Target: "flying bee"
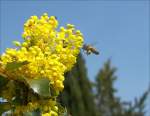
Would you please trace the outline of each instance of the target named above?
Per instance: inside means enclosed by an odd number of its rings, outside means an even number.
[[[99,55],[99,51],[91,45],[89,44],[84,44],[82,48],[85,52],[86,50],[86,54],[89,55],[92,53],[96,55]]]

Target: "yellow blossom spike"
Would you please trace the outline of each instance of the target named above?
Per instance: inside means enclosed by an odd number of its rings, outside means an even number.
[[[1,68],[0,69],[3,68],[4,72],[6,72],[11,76],[7,79],[14,80],[19,80],[22,76],[26,79],[28,80],[33,79],[37,79],[41,77],[46,77],[50,81],[49,85],[53,87],[54,91],[57,95],[62,91],[64,87],[63,83],[65,78],[64,77],[64,73],[70,70],[76,62],[77,57],[83,44],[83,38],[82,33],[74,28],[75,26],[71,24],[67,24],[65,29],[62,25],[59,29],[55,29],[58,27],[58,22],[56,17],[55,16],[51,16],[49,17],[47,13],[44,13],[39,19],[36,15],[32,16],[25,22],[24,26],[24,30],[22,35],[23,39],[23,42],[21,43],[17,41],[14,41],[14,45],[19,46],[17,49],[10,48],[6,49],[5,53],[1,56],[0,57],[0,64]],[[45,105],[41,104],[41,101],[35,101],[35,104],[33,101],[29,102],[26,106],[18,106],[15,111],[15,113],[37,109],[39,107],[43,108],[41,107],[45,106],[47,111],[46,112],[42,112],[42,116],[58,116],[58,108],[56,105],[56,100],[49,100]],[[5,68],[8,62],[23,62],[25,61],[30,62],[16,70],[12,71],[7,71]],[[53,96],[51,97],[55,97],[57,96]],[[39,106],[42,105],[44,106]]]

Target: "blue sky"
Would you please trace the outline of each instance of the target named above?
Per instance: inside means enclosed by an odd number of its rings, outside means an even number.
[[[7,1],[2,0],[1,3],[0,24],[1,22],[0,33],[0,53],[4,52],[5,48],[13,46],[11,41],[16,40],[22,41],[21,38],[21,34],[23,31],[23,24],[30,16],[35,15],[41,16],[46,11],[49,15],[49,16],[53,15],[57,16],[61,26],[63,26],[68,23],[75,24],[76,28],[80,29],[83,34],[85,38],[85,42],[95,44],[95,47],[100,50],[101,54],[98,56],[93,55],[89,56],[84,55],[86,60],[86,64],[88,69],[89,78],[94,82],[94,78],[103,64],[108,58],[112,58],[112,64],[118,68],[116,75],[118,76],[118,80],[115,84],[118,90],[117,96],[120,96],[122,100],[131,100],[133,101],[136,96],[138,97],[148,88],[148,84],[150,81],[149,64],[150,66],[149,57],[149,26],[150,14],[149,10],[150,4],[149,6],[148,0],[134,1],[103,1],[78,1],[78,2],[66,0],[67,1],[48,1],[44,0],[34,1]]]

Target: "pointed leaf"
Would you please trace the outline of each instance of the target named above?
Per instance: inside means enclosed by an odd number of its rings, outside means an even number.
[[[41,78],[37,79],[28,79],[27,82],[32,90],[36,93],[42,97],[51,97],[50,88],[50,81],[46,78]]]

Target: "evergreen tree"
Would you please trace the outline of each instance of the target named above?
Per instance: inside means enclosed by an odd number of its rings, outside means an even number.
[[[81,53],[78,57],[77,62],[72,71],[66,74],[65,87],[64,92],[62,94],[61,99],[63,103],[67,108],[71,114],[73,116],[98,116],[96,109],[96,107],[94,101],[94,97],[92,92],[92,88],[89,79],[88,81],[87,73],[84,60],[82,57]]]
[[[135,100],[133,104],[131,102],[124,104],[124,116],[127,116],[125,115],[130,116],[145,116],[146,112],[145,111],[145,101],[146,101],[150,91],[150,87],[148,90],[143,93],[143,94],[139,99],[135,98]]]
[[[77,62],[72,71],[68,72],[66,75],[65,83],[65,87],[64,90],[59,98],[59,99],[66,108],[71,116],[144,116],[145,114],[145,102],[147,98],[149,91],[149,90],[144,93],[139,99],[135,99],[135,103],[129,102],[121,102],[119,97],[116,97],[115,94],[117,91],[114,85],[115,80],[116,82],[117,76],[115,76],[116,68],[111,66],[111,60],[109,60],[105,63],[104,64],[103,68],[101,69],[96,77],[96,82],[92,84],[95,85],[97,91],[94,94],[92,91],[93,87],[90,81],[88,80],[87,73],[84,60],[81,54],[78,57]]]
[[[136,98],[134,103],[130,102],[121,102],[119,98],[115,96],[115,92],[117,91],[114,87],[114,82],[116,81],[117,77],[115,76],[116,68],[111,66],[111,62],[109,59],[104,65],[102,69],[99,72],[96,78],[96,85],[97,93],[96,95],[97,105],[99,109],[101,116],[144,116],[145,114],[145,102],[147,99],[148,93],[149,95],[149,90],[143,93],[143,95],[138,99]]]
[[[64,90],[60,97],[62,103],[66,108],[67,106],[67,109],[68,113],[72,115],[73,116],[81,116],[85,114],[85,108],[82,98],[82,93],[79,85],[74,73],[76,71],[72,71],[66,74],[66,76],[65,85],[64,83],[65,87]]]
[[[104,65],[104,66],[99,72],[96,78],[96,86],[97,92],[96,97],[97,101],[97,105],[99,109],[101,115],[104,116],[120,116],[122,113],[122,109],[120,103],[120,99],[116,97],[115,97],[114,93],[115,95],[116,89],[114,87],[114,83],[117,78],[114,74],[115,74],[116,69],[115,67],[111,67],[111,62],[109,59]]]

